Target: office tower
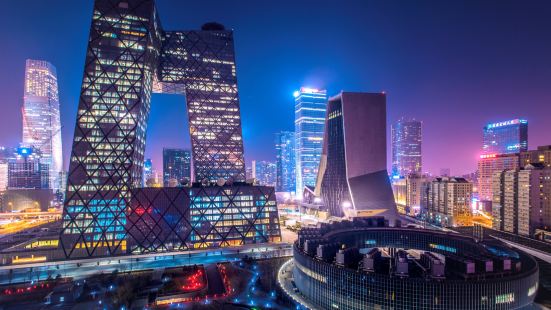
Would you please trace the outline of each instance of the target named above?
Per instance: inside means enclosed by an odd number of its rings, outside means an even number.
[[[153,171],[152,160],[148,158],[144,161],[143,176],[143,183],[145,187],[146,185],[148,180],[152,178],[153,176]]]
[[[8,189],[48,189],[50,183],[49,173],[50,169],[48,164],[42,163],[40,151],[36,149],[24,147],[17,148],[17,154],[8,161]]]
[[[392,143],[392,175],[405,176],[412,173],[422,173],[422,121],[410,120],[402,118],[392,125],[391,131]]]
[[[186,183],[191,181],[191,150],[168,148],[163,148],[163,183],[165,187],[173,187],[182,184],[182,181]],[[169,183],[173,183],[174,186],[170,186]]]
[[[295,158],[295,132],[283,131],[275,134],[276,160],[277,177],[276,184],[276,192],[283,192],[294,193],[296,189],[296,174],[295,167],[296,163]]]
[[[251,165],[247,165],[246,168],[246,179],[249,180],[254,178],[253,175],[253,166],[254,166],[252,163]]]
[[[541,163],[547,167],[551,167],[551,145],[544,146],[540,146],[535,150],[526,151],[520,153],[521,167],[532,163]]]
[[[508,154],[517,153],[528,150],[528,121],[521,119],[514,119],[512,120],[487,124],[483,130],[483,154],[487,155],[490,154]]]
[[[60,180],[60,174],[63,168],[60,110],[56,69],[53,65],[45,61],[27,59],[26,64],[25,74],[24,97],[22,110],[23,122],[23,146],[35,148],[40,151],[42,157],[41,162],[49,165],[49,188],[56,189],[60,189],[61,185]]]
[[[438,177],[429,183],[428,194],[428,199],[426,208],[428,220],[439,225],[444,227],[453,226],[461,216],[469,215],[471,211],[471,201],[473,184],[462,178]]]
[[[515,169],[499,171],[495,172],[493,180],[493,227],[494,229],[527,236],[534,236],[536,229],[550,230],[551,224],[551,169],[540,163],[526,165],[523,169]]]
[[[321,90],[310,88],[302,87],[299,91],[295,91],[294,95],[295,99],[295,146],[296,196],[300,198],[305,186],[315,186],[319,167],[322,148],[327,99],[326,90]]]
[[[379,93],[362,93],[342,92],[328,100],[326,119],[326,126],[320,168],[321,185],[319,190],[325,206],[332,216],[384,216],[391,220],[397,217],[396,205],[387,172],[386,159],[386,95]]]
[[[492,201],[493,197],[492,190],[492,178],[495,172],[505,170],[519,168],[519,154],[488,154],[486,155],[481,155],[478,164],[478,185],[479,201]]]
[[[233,39],[233,32],[216,23],[205,24],[199,31],[164,31],[161,27],[154,0],[95,0],[74,137],[68,180],[67,196],[64,208],[61,246],[66,256],[71,257],[114,254],[126,251],[125,211],[129,205],[132,189],[141,186],[142,180],[146,132],[152,91],[185,95],[187,106],[195,180],[216,180],[220,178],[239,180],[245,179],[245,171]]]
[[[270,186],[275,187],[276,179],[276,165],[274,162],[262,161],[253,161],[254,173],[253,177],[257,180],[258,184],[262,186]]]

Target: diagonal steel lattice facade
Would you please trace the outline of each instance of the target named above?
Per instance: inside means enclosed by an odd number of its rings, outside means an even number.
[[[154,0],[96,0],[94,6],[69,170],[66,200],[63,215],[63,228],[60,238],[62,249],[67,257],[101,256],[127,252],[127,217],[132,191],[140,186],[143,167],[147,124],[152,92],[185,94],[187,103],[195,177],[197,181],[225,178],[240,181],[245,179],[242,135],[232,32],[217,24],[206,24],[200,31],[166,32],[162,30],[155,6]]]
[[[242,183],[230,186],[226,186],[155,188],[140,188],[132,191],[132,198],[126,228],[128,232],[128,248],[130,253],[144,253],[174,251],[201,248],[234,246],[248,244],[281,241],[274,187],[254,186]]]

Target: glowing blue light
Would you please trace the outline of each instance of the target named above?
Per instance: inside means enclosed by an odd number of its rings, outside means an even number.
[[[32,154],[32,150],[31,148],[21,147],[19,148],[18,149],[18,154],[23,155],[28,155]]]
[[[298,91],[294,91],[293,95],[296,99],[300,94],[300,92]]]

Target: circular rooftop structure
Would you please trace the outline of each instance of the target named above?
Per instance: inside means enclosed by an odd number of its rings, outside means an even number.
[[[309,308],[324,309],[519,309],[532,307],[538,286],[538,267],[536,261],[529,255],[512,250],[497,240],[479,241],[467,236],[439,231],[413,228],[388,227],[384,219],[357,219],[352,222],[340,222],[318,228],[301,230],[293,248],[294,258],[288,267],[293,277],[288,279],[291,284],[287,288],[280,282],[289,295]]]

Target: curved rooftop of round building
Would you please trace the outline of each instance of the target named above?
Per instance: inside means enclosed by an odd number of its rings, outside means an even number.
[[[322,309],[340,309],[391,308],[400,309],[411,308],[413,304],[422,309],[521,309],[532,305],[538,285],[538,265],[531,256],[511,249],[501,242],[494,240],[479,241],[467,236],[455,233],[414,228],[390,227],[383,218],[370,218],[336,223],[318,228],[302,229],[294,246],[294,257],[293,280],[297,289],[311,303]]]

